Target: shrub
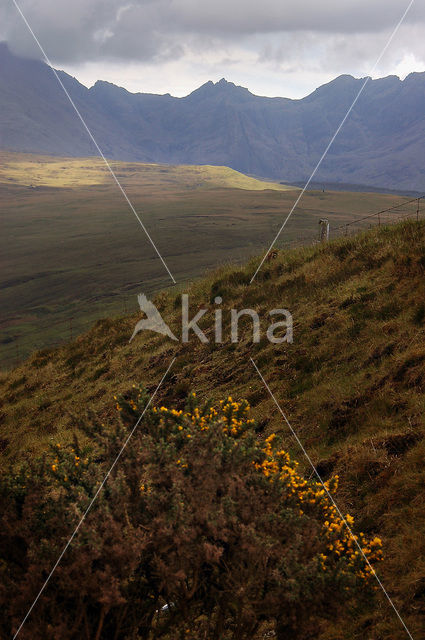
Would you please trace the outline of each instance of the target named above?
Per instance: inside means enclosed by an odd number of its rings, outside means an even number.
[[[235,402],[230,397],[215,407],[199,404],[192,393],[184,410],[157,408],[148,410],[42,595],[19,635],[22,640],[36,640],[186,638],[216,640],[253,638],[263,622],[275,624],[277,639],[303,638],[308,629],[354,595],[368,593],[373,583],[372,572],[357,548],[321,484],[302,477],[287,452],[281,450],[274,435],[259,441],[247,402]],[[49,454],[0,478],[1,521],[0,556],[0,603],[4,617],[0,624],[1,637],[9,637],[15,631],[91,500],[146,403],[146,396],[136,388],[116,401],[121,420],[111,430],[92,417],[79,426],[88,436],[89,445],[52,446]],[[381,556],[379,538],[368,542],[360,533],[358,539],[371,563]],[[330,491],[336,490],[336,477],[326,484]]]

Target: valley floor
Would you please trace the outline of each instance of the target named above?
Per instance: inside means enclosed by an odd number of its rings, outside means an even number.
[[[66,159],[4,153],[0,154],[0,193],[2,233],[0,237],[1,270],[0,285],[1,317],[0,363],[5,367],[12,366],[26,357],[35,349],[64,342],[87,330],[99,318],[124,315],[137,307],[136,294],[142,291],[148,294],[169,287],[172,282],[150,242],[99,159]],[[147,229],[178,283],[186,283],[223,263],[242,263],[267,249],[294,203],[299,191],[276,183],[266,183],[223,167],[180,167],[115,162],[113,167]],[[299,244],[310,244],[318,238],[318,222],[323,216],[330,219],[331,233],[343,233],[342,224],[401,203],[407,198],[391,194],[324,192],[320,190],[306,193],[287,225],[278,246],[287,248]],[[377,220],[366,219],[352,229],[366,228]]]

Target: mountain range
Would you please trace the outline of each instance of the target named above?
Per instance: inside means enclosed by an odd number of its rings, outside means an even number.
[[[210,81],[184,98],[144,93],[135,93],[101,80],[89,89],[63,71],[58,71],[60,78],[82,115],[104,154],[109,158],[155,163],[225,165],[245,173],[291,183],[307,180],[365,80],[343,75],[320,87],[303,99],[272,98],[253,95],[249,90],[222,79],[217,84]],[[369,81],[315,177],[315,181],[365,185],[382,188],[425,191],[425,73],[412,73],[402,82],[396,75]],[[0,43],[0,148],[5,150],[69,156],[97,156],[97,151],[50,68],[43,62],[19,57],[11,53],[6,43]]]

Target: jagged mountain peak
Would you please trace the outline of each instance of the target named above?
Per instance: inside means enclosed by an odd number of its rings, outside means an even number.
[[[346,113],[364,80],[345,74],[320,87],[307,97],[297,100],[264,98],[254,95],[247,89],[224,78],[207,82],[184,98],[142,93],[132,93],[109,82],[99,80],[90,90],[63,71],[60,76],[100,147],[108,157],[117,159],[178,164],[210,164],[225,165],[242,172],[289,182],[301,182],[307,179]],[[422,169],[425,163],[425,114],[423,110],[425,73],[411,73],[403,82],[396,76],[370,80],[317,173],[316,180],[332,183],[349,183],[409,191],[425,191],[425,176]],[[0,149],[72,156],[90,156],[96,151],[72,109],[52,72],[44,63],[15,56],[4,43],[0,43]]]
[[[216,82],[208,81],[201,86],[190,93],[188,97],[197,97],[199,96],[204,97],[221,96],[225,95],[230,96],[252,96],[248,89],[247,89],[223,78]]]

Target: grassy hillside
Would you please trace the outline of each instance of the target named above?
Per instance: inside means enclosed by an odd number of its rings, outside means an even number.
[[[102,159],[97,157],[89,158],[61,158],[28,154],[23,154],[0,151],[0,183],[37,187],[76,188],[83,186],[101,185],[111,182],[110,173]],[[203,165],[199,166],[180,165],[178,166],[129,162],[110,161],[111,166],[118,178],[122,178],[128,183],[139,184],[149,182],[151,187],[163,188],[170,185],[183,187],[219,187],[259,191],[269,189],[278,191],[293,190],[295,188],[275,182],[262,181],[245,175],[228,167]]]
[[[208,336],[213,334],[214,296],[222,296],[225,324],[223,345],[202,344],[195,338],[185,345],[145,332],[127,344],[138,315],[99,321],[90,332],[57,349],[38,351],[23,365],[2,377],[0,390],[3,400],[0,432],[4,464],[43,450],[49,441],[62,442],[69,440],[78,415],[90,409],[108,423],[116,420],[113,395],[141,382],[152,392],[174,356],[176,361],[158,396],[158,403],[179,407],[190,389],[201,397],[220,398],[229,393],[235,398],[246,397],[260,422],[258,438],[276,431],[308,476],[312,473],[251,363],[252,356],[324,479],[337,472],[341,479],[337,500],[342,509],[356,515],[359,529],[383,537],[385,558],[379,574],[415,639],[425,635],[425,511],[423,505],[425,439],[424,399],[425,245],[425,223],[406,223],[391,227],[385,227],[323,245],[286,252],[264,266],[253,286],[248,284],[257,263],[224,267],[189,286],[193,313],[199,307],[209,307],[204,324]],[[264,318],[269,309],[285,307],[293,313],[295,325],[293,345],[272,345],[263,337],[258,345],[251,344],[249,323],[243,329],[240,343],[229,343],[227,309],[256,308]],[[379,591],[374,611],[358,615],[354,628],[342,611],[334,625],[321,632],[320,640],[359,639],[400,640],[407,637],[391,607]],[[180,293],[175,290],[157,295],[157,305],[175,333],[179,334]]]
[[[83,331],[96,319],[124,314],[127,308],[136,310],[135,294],[141,290],[148,292],[157,291],[172,283],[136,219],[101,161],[95,158],[80,160],[0,153],[0,214],[2,229],[0,237],[1,272],[0,281],[1,331],[0,362],[6,364],[17,361],[37,348],[53,345]],[[185,282],[224,262],[245,262],[268,245],[292,207],[298,192],[278,184],[259,181],[223,167],[182,167],[113,162],[113,167],[165,260],[179,283]],[[300,242],[310,242],[317,237],[318,220],[325,215],[331,218],[331,228],[397,203],[404,199],[394,195],[325,192],[306,193],[285,229],[282,245]]]

